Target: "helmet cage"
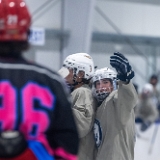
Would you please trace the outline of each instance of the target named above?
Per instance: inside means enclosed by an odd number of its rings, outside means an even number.
[[[107,96],[111,93],[107,91],[106,88],[102,88],[98,90],[95,90],[94,93],[94,98],[95,96],[98,102],[102,102],[106,97],[109,97]],[[101,90],[102,90],[102,91],[101,92]]]
[[[115,79],[116,79],[117,74],[115,73],[116,72],[111,69],[107,67],[104,68],[100,69],[96,71],[93,77],[93,82],[95,82],[102,79],[111,79],[113,81]]]
[[[116,72],[107,67],[104,68],[100,69],[96,71],[93,77],[93,82],[94,86],[93,84],[92,89],[93,94],[96,98],[98,102],[101,102],[110,94],[111,90],[112,89],[108,88],[100,87],[98,90],[96,87],[96,82],[101,80],[103,79],[107,79],[112,83],[114,91],[116,89],[115,85],[114,82],[115,84],[117,74],[115,73]]]

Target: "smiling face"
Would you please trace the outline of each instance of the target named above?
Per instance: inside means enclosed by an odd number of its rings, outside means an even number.
[[[98,101],[101,102],[113,91],[113,87],[112,80],[110,79],[105,79],[107,78],[103,79],[102,79],[95,82],[95,95]]]
[[[152,78],[151,77],[150,82],[155,88],[158,82],[158,79],[156,78]]]
[[[105,91],[109,93],[113,91],[113,86],[110,80],[108,79],[103,79],[95,82],[96,90],[101,92]]]

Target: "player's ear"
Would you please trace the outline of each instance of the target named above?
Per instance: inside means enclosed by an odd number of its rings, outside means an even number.
[[[79,71],[78,76],[80,78],[84,78],[85,74],[83,71]]]

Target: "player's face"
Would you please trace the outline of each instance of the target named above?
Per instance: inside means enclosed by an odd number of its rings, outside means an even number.
[[[156,86],[158,82],[159,81],[155,78],[152,78],[150,81],[150,83],[154,86]]]
[[[84,77],[84,72],[83,71],[79,71],[77,75],[75,77],[73,69],[69,69],[69,73],[67,77],[65,77],[66,82],[69,84],[74,84],[75,80],[77,82],[81,82],[83,77]]]
[[[96,85],[95,83],[96,87],[96,90],[100,92],[104,92],[105,91],[109,93],[113,91],[113,86],[111,82],[109,82],[111,81],[107,79],[104,79],[96,81]]]
[[[73,78],[74,74],[73,73],[73,69],[69,69],[69,75],[68,73],[67,77],[65,77],[66,82],[69,84],[73,84],[74,83]]]
[[[75,80],[77,81],[75,82],[81,82],[83,77],[84,77],[84,72],[83,71],[79,71],[77,75]]]

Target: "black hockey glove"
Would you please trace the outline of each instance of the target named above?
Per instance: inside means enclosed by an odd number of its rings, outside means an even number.
[[[116,69],[117,73],[117,78],[123,81],[128,82],[134,77],[134,71],[132,71],[132,68],[129,63],[127,58],[124,57],[124,55],[118,52],[114,53],[114,55],[110,57],[110,65],[114,68]]]

